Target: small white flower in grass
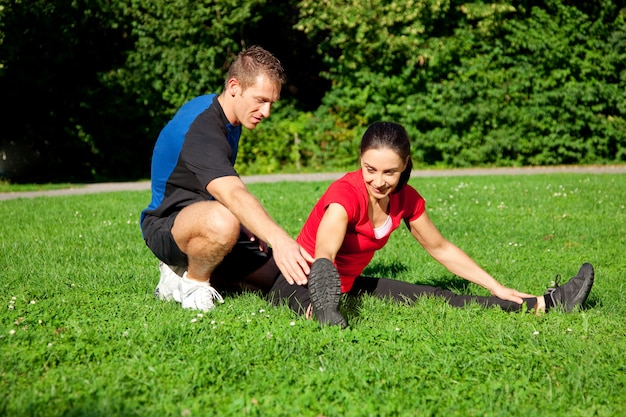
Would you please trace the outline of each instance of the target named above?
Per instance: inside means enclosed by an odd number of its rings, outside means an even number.
[[[325,370],[323,367],[319,367],[319,371],[322,372],[326,371]]]
[[[212,319],[211,324],[216,324],[216,322],[217,321],[213,320]]]
[[[273,338],[273,334],[272,336],[271,332],[268,331],[266,334],[266,338],[268,339],[272,339]]]
[[[568,332],[572,332],[573,330],[571,328],[567,328],[566,332],[567,331]]]
[[[13,329],[12,328],[9,332],[10,335],[14,335],[16,332],[17,331]]]
[[[50,341],[47,345],[48,347],[52,347],[53,345],[52,341],[51,343]]]
[[[264,309],[260,309],[259,312],[259,313],[263,313],[266,311]]]
[[[290,326],[295,326],[295,323],[296,322],[292,321],[288,324],[290,324]]]
[[[203,318],[203,314],[202,313],[198,313],[197,316],[199,318]]]
[[[38,324],[42,324],[44,322],[42,320],[38,320]]]
[[[193,323],[197,322],[197,318],[193,318],[189,321],[192,323]]]
[[[534,331],[533,334],[533,336],[535,336],[539,335],[539,332],[538,331]]]

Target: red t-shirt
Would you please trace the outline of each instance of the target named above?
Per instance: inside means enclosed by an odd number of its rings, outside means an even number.
[[[327,207],[332,203],[338,203],[346,210],[348,217],[348,224],[345,238],[335,260],[335,264],[341,277],[342,292],[349,292],[355,280],[362,272],[372,259],[376,250],[381,249],[387,242],[392,231],[398,228],[402,220],[409,222],[416,220],[425,210],[425,201],[417,191],[409,185],[405,185],[399,192],[390,194],[389,209],[389,214],[392,224],[391,229],[387,235],[379,239],[375,237],[373,226],[370,221],[368,215],[369,198],[361,170],[347,174],[330,185],[328,189],[317,202],[304,225],[297,239],[298,243],[308,252],[313,255],[315,251],[315,244],[318,227]]]

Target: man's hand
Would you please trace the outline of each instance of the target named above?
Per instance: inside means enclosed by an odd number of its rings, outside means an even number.
[[[272,219],[255,196],[250,193],[239,177],[235,176],[227,176],[215,179],[207,185],[207,191],[218,201],[234,214],[250,237],[260,242],[267,242],[272,248],[274,260],[281,272],[289,283],[303,285],[308,282],[307,276],[310,272],[309,263],[313,263],[314,258],[309,254]]]
[[[293,285],[295,283],[299,285],[305,285],[308,281],[308,275],[310,272],[309,264],[314,262],[314,258],[295,241],[286,235],[277,242],[272,244],[273,256],[276,264],[289,284]]]

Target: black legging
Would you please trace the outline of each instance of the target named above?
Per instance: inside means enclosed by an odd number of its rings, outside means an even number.
[[[491,296],[460,295],[444,289],[431,286],[414,284],[392,279],[359,276],[355,281],[352,289],[348,292],[348,296],[360,296],[364,294],[368,294],[385,299],[392,299],[400,302],[411,303],[424,296],[443,297],[451,306],[460,307],[473,303],[486,307],[499,306],[505,311],[510,312],[520,311],[524,305]],[[308,288],[300,285],[290,285],[280,273],[268,293],[268,297],[274,304],[278,305],[286,301],[290,308],[298,314],[304,314],[311,303]],[[536,298],[524,298],[527,310],[533,310],[536,304]]]

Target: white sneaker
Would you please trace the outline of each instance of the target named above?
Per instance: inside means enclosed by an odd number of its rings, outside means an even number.
[[[181,298],[182,307],[188,309],[200,310],[206,312],[214,308],[215,304],[214,300],[218,300],[222,304],[224,301],[220,294],[207,282],[202,282],[189,279],[185,273],[180,281],[179,289]]]
[[[181,303],[181,299],[179,287],[181,279],[181,276],[184,272],[184,268],[178,267],[171,267],[161,261],[159,265],[160,273],[160,280],[154,292],[155,297],[161,300],[169,301],[173,300]],[[180,275],[176,273],[182,270]]]

